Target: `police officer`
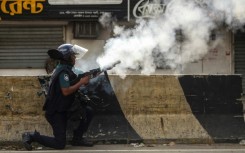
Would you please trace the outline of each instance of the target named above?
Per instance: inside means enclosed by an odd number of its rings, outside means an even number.
[[[26,132],[22,134],[22,139],[24,146],[27,150],[32,150],[31,142],[37,142],[47,147],[58,149],[64,149],[66,144],[66,132],[68,116],[68,111],[74,101],[75,97],[75,92],[82,86],[88,84],[91,76],[86,76],[82,78],[73,84],[69,83],[77,78],[76,74],[71,70],[75,64],[75,58],[79,56],[80,59],[88,50],[77,45],[68,44],[64,44],[55,49],[49,50],[48,53],[51,58],[57,59],[61,62],[57,66],[52,75],[50,81],[49,89],[43,109],[45,110],[45,117],[53,129],[53,133],[54,137],[45,136],[36,131],[34,132]],[[74,132],[74,135],[71,144],[75,146],[93,146],[93,143],[88,141],[82,137],[84,132],[86,132],[93,115],[93,110],[89,107],[85,109],[85,114],[82,118],[78,127]]]

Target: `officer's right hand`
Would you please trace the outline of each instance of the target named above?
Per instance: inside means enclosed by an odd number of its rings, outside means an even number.
[[[83,77],[80,79],[80,82],[84,85],[88,84],[90,79],[90,75]]]

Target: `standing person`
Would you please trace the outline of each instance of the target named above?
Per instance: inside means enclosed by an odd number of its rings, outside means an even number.
[[[81,80],[77,79],[77,75],[71,70],[75,64],[76,56],[80,56],[80,59],[88,50],[77,45],[64,44],[55,49],[49,50],[48,53],[51,58],[57,59],[61,62],[57,66],[52,75],[50,81],[49,89],[43,109],[45,112],[45,117],[47,121],[48,121],[52,128],[54,137],[45,136],[36,131],[34,132],[26,132],[22,134],[22,139],[24,146],[27,150],[32,150],[31,142],[37,142],[42,145],[52,148],[57,149],[64,149],[66,144],[66,135],[68,116],[68,111],[74,101],[76,91],[82,86],[88,84],[91,76],[86,76],[80,79]],[[92,120],[93,112],[91,108],[87,107],[78,127],[74,132],[73,138],[71,144],[75,146],[93,146],[93,143],[88,141],[83,138],[83,134],[87,129],[91,120]],[[77,83],[71,84],[71,80],[77,80]]]

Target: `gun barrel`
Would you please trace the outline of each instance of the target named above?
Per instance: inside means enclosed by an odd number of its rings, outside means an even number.
[[[105,66],[105,67],[100,70],[102,71],[106,71],[111,69],[116,66],[116,65],[121,63],[121,61],[119,60],[117,61],[111,65],[107,66]]]
[[[81,78],[86,76],[91,75],[91,78],[93,78],[99,75],[99,74],[111,69],[117,65],[118,64],[122,62],[120,61],[116,61],[116,62],[109,66],[102,68],[103,69],[99,68],[93,69],[89,71],[82,74],[79,74],[76,79],[75,79],[69,82],[73,85],[76,84]]]

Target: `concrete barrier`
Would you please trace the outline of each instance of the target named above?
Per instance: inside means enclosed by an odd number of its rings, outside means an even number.
[[[37,129],[44,133],[51,134],[50,128],[45,120],[43,116],[42,105],[43,105],[44,97],[36,94],[42,90],[39,83],[37,77],[10,77],[0,76],[0,109],[1,107],[0,116],[0,141],[21,141],[21,133],[26,131],[31,130]]]
[[[103,75],[91,83],[91,87],[98,91],[103,100],[103,104],[93,104],[93,108],[100,105],[104,107],[95,108],[96,112],[95,116],[85,136],[90,139],[96,142],[111,143],[129,143],[135,141],[143,141],[147,143],[166,143],[172,141],[179,143],[203,143],[226,142],[236,142],[245,139],[245,127],[241,97],[242,89],[241,76],[237,75],[197,76],[188,75],[183,76],[165,75],[144,76],[142,75],[130,75],[123,79],[115,75],[105,76]],[[21,140],[21,132],[38,130],[41,134],[52,135],[52,130],[44,118],[42,107],[45,98],[44,96],[37,76],[22,76],[10,77],[0,76],[0,142],[17,142]],[[69,126],[68,137],[70,139],[72,130],[76,125],[76,121],[72,121]]]

